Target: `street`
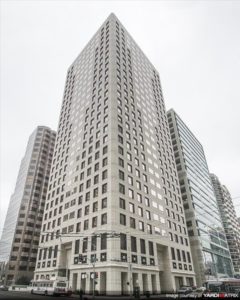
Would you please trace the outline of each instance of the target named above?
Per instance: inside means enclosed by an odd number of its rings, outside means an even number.
[[[20,292],[4,291],[0,291],[0,299],[5,300],[16,300],[20,299],[25,300],[29,299],[44,300],[62,299],[77,299],[79,298],[71,297],[58,297],[50,296],[38,295],[34,295],[30,293],[24,292]]]
[[[20,292],[4,291],[0,291],[0,299],[5,300],[20,300],[18,299],[26,300],[30,299],[35,300],[50,300],[59,299],[57,300],[65,299],[72,300],[76,299],[80,299],[78,295],[73,295],[70,297],[63,297],[65,296],[57,297],[53,296],[35,295],[25,292]],[[132,300],[137,299],[132,296],[116,296],[112,297],[108,296],[95,296],[95,300],[113,300],[111,299],[118,300]],[[150,299],[156,299],[154,300],[161,299],[167,299],[163,296],[151,295]],[[83,295],[83,300],[93,300],[93,297],[89,295]],[[141,296],[140,300],[147,300],[146,296]]]

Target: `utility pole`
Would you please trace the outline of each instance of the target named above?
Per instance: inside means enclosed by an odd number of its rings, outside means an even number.
[[[132,296],[133,292],[133,284],[132,271],[131,254],[131,249],[130,244],[131,242],[130,235],[127,235],[127,253],[128,251],[127,255],[128,265],[129,281],[130,292],[130,296]]]
[[[96,256],[96,245],[94,245],[94,249],[92,250],[94,250],[93,263],[92,261],[93,267],[93,297],[92,299],[94,300],[95,298],[95,276],[96,278],[95,270]]]

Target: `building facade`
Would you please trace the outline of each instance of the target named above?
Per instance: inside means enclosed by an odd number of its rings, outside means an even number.
[[[221,184],[218,178],[215,174],[210,174],[212,183],[220,212],[226,236],[232,260],[235,273],[240,274],[240,228],[231,195],[228,190],[225,186]]]
[[[196,274],[197,285],[202,286],[205,280],[217,278],[223,276],[232,276],[232,264],[226,238],[224,231],[218,206],[211,183],[208,167],[203,148],[200,143],[174,110],[169,110],[167,114],[170,131],[180,185],[186,219],[192,254],[194,267]]]
[[[194,274],[177,174],[172,149],[163,97],[158,73],[116,17],[112,13],[70,67],[67,74],[49,186],[42,227],[42,235],[34,279],[66,276],[73,290],[82,288],[87,294],[93,291],[93,277],[97,274],[95,289],[101,294],[130,294],[138,285],[141,292],[148,290],[152,293],[175,290],[183,284],[195,284]]]
[[[6,284],[10,285],[14,283],[26,283],[32,279],[35,266],[43,213],[52,159],[56,133],[47,127],[42,126],[38,126],[30,136],[25,155],[22,161],[20,168],[14,193],[11,198],[4,226],[1,242],[1,259],[8,262],[5,276]]]

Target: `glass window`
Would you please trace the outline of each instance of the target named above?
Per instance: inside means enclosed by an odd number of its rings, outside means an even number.
[[[120,224],[122,225],[126,225],[126,216],[122,214],[120,214]]]

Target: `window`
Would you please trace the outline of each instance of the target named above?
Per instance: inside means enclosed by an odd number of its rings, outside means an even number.
[[[83,238],[82,249],[82,253],[86,253],[87,252],[88,244],[88,238]]]
[[[126,234],[121,233],[120,236],[120,246],[121,250],[127,250],[127,238]]]
[[[145,240],[144,239],[140,239],[140,250],[142,254],[145,254],[146,252]]]
[[[106,208],[107,206],[107,198],[103,198],[102,201],[102,209]]]
[[[130,227],[135,229],[136,227],[136,225],[135,218],[130,217]]]
[[[150,211],[146,210],[146,216],[148,220],[151,220],[151,215]]]
[[[120,208],[125,209],[126,209],[125,202],[125,200],[121,198],[120,197],[119,202]]]
[[[104,146],[103,151],[103,155],[107,153],[108,149],[108,146]]]
[[[85,220],[84,223],[84,230],[87,230],[89,227],[89,220]]]
[[[128,181],[129,185],[133,185],[133,178],[130,176],[128,176]]]
[[[99,159],[100,155],[99,151],[98,150],[95,154],[95,160]]]
[[[97,237],[96,236],[92,236],[91,239],[91,251],[96,251],[97,249]]]
[[[91,179],[88,179],[86,184],[86,188],[89,188],[91,185]],[[81,191],[82,191],[82,190],[81,189]]]
[[[99,175],[95,175],[97,176],[94,176],[94,184],[97,184],[99,181]]]
[[[86,192],[85,199],[86,202],[90,200],[90,192],[88,192],[87,194]]]
[[[119,171],[119,179],[124,180],[124,172],[120,170]]]
[[[79,254],[80,240],[76,240],[75,243],[74,255],[75,254]]]
[[[131,235],[131,251],[133,252],[137,252],[137,242],[136,237],[132,237]]]
[[[118,146],[118,152],[120,155],[124,155],[124,151],[122,147]]]
[[[93,191],[93,196],[94,198],[98,197],[98,188],[95,188]]]
[[[124,167],[124,160],[120,158],[118,160],[119,162],[119,166]]]
[[[107,191],[107,183],[106,183],[102,185],[102,194],[106,193]]]
[[[118,135],[118,142],[122,144],[123,144],[123,140],[122,136]]]
[[[107,235],[105,234],[101,234],[101,250],[105,250],[107,247]]]
[[[107,224],[107,213],[105,213],[101,215],[101,225]]]
[[[144,223],[141,221],[139,221],[139,230],[144,231]]]
[[[129,205],[129,210],[131,213],[135,213],[135,209],[134,204],[130,202]]]
[[[103,168],[105,166],[107,166],[108,161],[107,157],[102,160],[102,164]]]
[[[107,170],[106,170],[102,172],[102,180],[107,179]]]
[[[126,216],[124,214],[120,214],[120,224],[122,225],[126,225]]]
[[[134,194],[133,190],[129,189],[128,192],[128,196],[132,199],[134,199]]]
[[[98,202],[97,201],[93,203],[93,212],[99,211],[98,210]]]
[[[174,248],[171,248],[171,252],[172,260],[175,260],[176,259],[175,252]]]
[[[82,214],[82,209],[80,209],[82,208],[78,209],[77,214],[77,218],[81,218]]]
[[[119,191],[121,194],[125,194],[125,186],[123,184],[119,184]]]
[[[92,220],[92,228],[97,227],[97,217],[93,217]]]
[[[181,260],[181,256],[180,251],[181,250],[177,249],[177,258],[180,262]]]
[[[129,164],[128,163],[127,168],[130,173],[132,173],[132,166]]]
[[[149,224],[147,224],[147,232],[150,234],[152,234],[152,226]]]
[[[153,242],[149,241],[149,255],[154,255],[154,249]]]
[[[81,222],[79,222],[78,224],[77,222],[76,228],[76,232],[80,232],[81,230]]]

